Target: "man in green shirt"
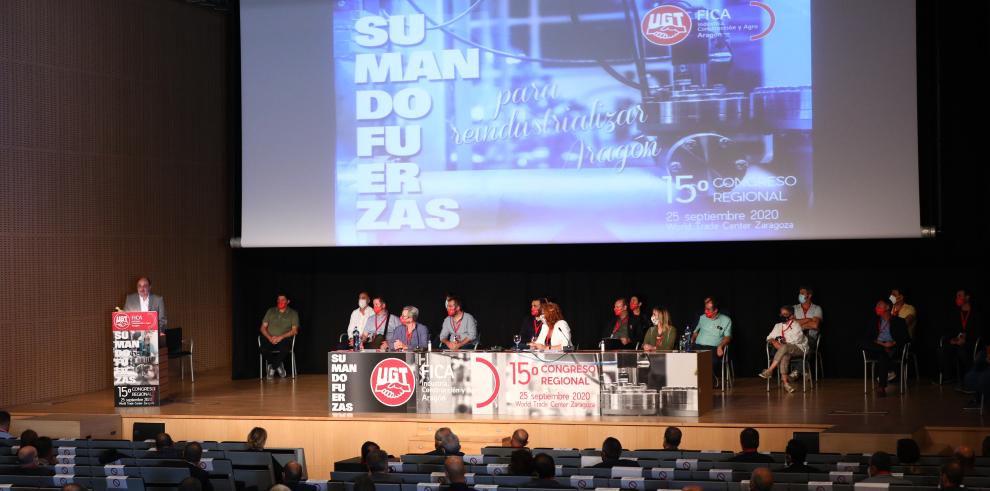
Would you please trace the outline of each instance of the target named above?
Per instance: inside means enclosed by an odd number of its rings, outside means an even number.
[[[293,337],[298,333],[299,319],[298,314],[295,310],[288,307],[289,301],[285,294],[279,294],[277,298],[276,306],[268,309],[262,321],[260,329],[261,335],[265,338],[261,343],[261,350],[266,363],[268,379],[272,379],[277,372],[280,377],[286,377],[286,371],[284,365],[284,360],[290,353]]]
[[[719,312],[717,300],[713,297],[706,297],[705,302],[705,313],[700,316],[696,327],[692,336],[693,350],[710,350],[714,352],[712,357],[713,365],[713,374],[717,373],[727,345],[731,342],[732,321],[728,316]]]

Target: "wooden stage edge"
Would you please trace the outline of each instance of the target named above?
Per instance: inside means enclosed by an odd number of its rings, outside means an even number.
[[[197,375],[197,382],[173,380],[174,399],[157,408],[114,408],[111,389],[13,407],[13,434],[30,427],[49,436],[86,436],[130,439],[134,422],[162,422],[176,440],[242,441],[255,425],[267,428],[271,447],[304,447],[310,477],[328,478],[334,461],[356,456],[362,441],[373,440],[394,455],[432,451],[434,430],[447,425],[459,435],[465,452],[477,453],[482,446],[499,445],[502,438],[521,426],[529,431],[531,447],[599,447],[604,437],[616,436],[626,448],[659,448],[665,428],[674,424],[683,430],[683,448],[704,449],[737,449],[739,431],[749,425],[760,430],[762,451],[782,451],[794,432],[819,432],[821,452],[894,451],[897,438],[915,437],[926,453],[939,453],[963,443],[977,448],[990,431],[982,414],[962,410],[965,398],[948,387],[933,386],[928,380],[913,381],[907,393],[883,398],[863,394],[862,380],[829,379],[805,393],[787,394],[774,387],[768,393],[763,379],[740,379],[729,392],[716,392],[713,411],[699,417],[635,417],[613,416],[561,419],[481,416],[442,414],[426,415],[375,413],[344,415],[330,414],[327,408],[328,393],[326,375],[302,375],[294,380],[230,380],[230,369],[219,369]]]

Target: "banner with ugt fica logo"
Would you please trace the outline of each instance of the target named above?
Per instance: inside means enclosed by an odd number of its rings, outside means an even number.
[[[382,1],[343,0],[334,3],[333,29],[336,113],[334,222],[337,245],[365,245],[626,242],[759,239],[799,235],[813,204],[810,0],[762,1],[719,0],[654,2],[543,0],[501,2],[400,0]]]

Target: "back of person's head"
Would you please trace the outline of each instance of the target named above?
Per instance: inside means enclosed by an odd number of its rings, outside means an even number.
[[[530,449],[519,449],[514,451],[510,454],[509,471],[510,475],[519,476],[529,476],[533,474],[534,470],[534,459]]]
[[[190,476],[183,479],[179,484],[177,488],[178,491],[202,491],[202,485],[200,480],[195,477]]]
[[[972,470],[975,466],[975,453],[971,447],[964,445],[957,447],[954,453],[954,457],[962,466],[964,471]]]
[[[949,488],[958,488],[961,486],[964,476],[964,471],[962,466],[957,462],[950,462],[943,465],[940,470],[940,486],[942,489]]]
[[[682,438],[682,431],[678,427],[670,426],[665,430],[663,438],[664,448],[675,450],[679,448]]]
[[[354,487],[354,491],[375,491],[375,483],[371,478],[366,475],[360,475],[355,480]]]
[[[554,478],[556,471],[554,458],[546,453],[540,453],[535,456],[533,465],[538,478],[543,479],[550,479]]]
[[[11,416],[9,412],[0,409],[0,430],[8,431],[11,423]]]
[[[37,463],[37,458],[38,456],[36,448],[30,445],[20,447],[17,453],[17,459],[19,464],[23,466],[26,465],[32,465]]]
[[[759,448],[760,440],[759,432],[755,429],[750,427],[747,427],[740,432],[740,444],[743,450],[754,450]]]
[[[283,484],[273,484],[269,489],[269,491],[291,491],[291,489],[287,486]]]
[[[387,453],[381,450],[371,450],[368,454],[365,462],[370,473],[388,473],[388,457]]]
[[[613,437],[608,437],[603,441],[602,450],[602,456],[603,460],[617,460],[620,458],[622,450],[622,446],[619,440]]]
[[[174,442],[168,433],[158,433],[155,437],[155,443],[156,449],[160,451],[160,450],[174,446]]]
[[[462,458],[458,456],[449,456],[444,461],[444,468],[447,478],[450,483],[465,483],[465,466]]]
[[[197,442],[189,442],[185,447],[183,451],[183,456],[186,461],[192,463],[199,463],[202,457],[203,449],[201,444]]]
[[[440,443],[441,447],[446,454],[454,454],[460,452],[461,446],[458,436],[452,432],[448,432],[443,438]]]
[[[444,437],[452,432],[449,427],[439,427],[435,432],[434,437],[434,441],[435,449],[441,449]]]
[[[802,464],[806,461],[807,451],[806,445],[801,440],[795,439],[791,439],[787,444],[785,452],[787,456],[792,464]]]
[[[521,428],[514,431],[511,437],[510,445],[515,448],[522,448],[527,446],[529,437],[528,432],[524,429]]]
[[[285,464],[283,468],[283,482],[287,484],[295,484],[302,480],[303,473],[303,469],[300,463],[294,460],[292,460]]]
[[[900,464],[916,464],[920,459],[921,452],[918,443],[912,439],[907,438],[903,439],[898,439],[896,447],[896,455]]]
[[[376,443],[371,441],[367,441],[362,444],[360,452],[361,461],[363,464],[366,460],[368,453],[374,450],[380,450],[380,446]]]
[[[62,486],[61,491],[85,491],[85,490],[80,484],[76,483],[69,483]]]
[[[39,458],[47,459],[53,456],[54,449],[53,442],[51,438],[46,436],[41,436],[36,440],[34,445],[38,453]]]
[[[871,473],[881,472],[890,473],[892,466],[892,462],[891,455],[883,451],[879,451],[872,454],[869,461]]]
[[[249,449],[254,450],[263,450],[265,447],[267,439],[267,432],[264,428],[256,427],[249,432],[246,443]]]
[[[770,491],[773,486],[773,476],[771,470],[765,467],[761,467],[754,470],[751,475],[750,484],[750,489],[754,491]]]
[[[20,435],[19,442],[19,446],[23,447],[26,446],[33,446],[38,438],[38,434],[34,430],[26,429]]]

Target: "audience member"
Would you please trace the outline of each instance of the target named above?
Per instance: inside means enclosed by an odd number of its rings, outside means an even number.
[[[740,432],[740,443],[742,450],[741,452],[728,459],[728,461],[733,462],[762,463],[773,463],[774,461],[771,456],[759,453],[758,449],[760,442],[759,432],[756,429],[747,427]]]
[[[375,491],[375,484],[373,480],[367,475],[360,475],[355,479],[354,486],[354,491]]]
[[[680,450],[680,446],[682,438],[682,432],[678,427],[670,426],[665,430],[663,438],[663,450],[669,450],[673,451]]]
[[[271,486],[268,491],[291,491],[288,487],[283,484],[279,483],[278,483]]]
[[[36,448],[40,465],[45,466],[51,466],[57,463],[56,455],[52,439],[46,436],[40,436],[35,442],[35,448]]]
[[[569,486],[562,485],[555,479],[556,467],[553,457],[545,453],[538,453],[533,460],[536,477],[530,481],[519,486],[519,487],[542,488],[568,488]]]
[[[761,467],[754,470],[751,475],[750,482],[750,491],[771,491],[773,486],[773,475],[769,468]]]
[[[100,466],[104,466],[109,464],[116,465],[121,465],[120,459],[127,457],[116,449],[106,449],[101,452],[98,457],[98,462]]]
[[[33,446],[38,438],[39,436],[35,431],[30,429],[26,429],[20,434],[19,441],[19,446],[23,447],[26,446]]]
[[[522,448],[512,452],[510,455],[510,461],[508,467],[508,471],[509,475],[518,476],[532,476],[534,472],[534,458],[530,450],[526,448]]]
[[[442,427],[435,430],[434,441],[435,449],[425,454],[426,455],[448,456],[446,455],[464,456],[460,449],[460,444],[459,439],[452,431],[449,427]]]
[[[368,469],[368,475],[373,482],[378,483],[394,483],[401,484],[402,480],[401,476],[394,476],[389,473],[388,458],[387,453],[381,450],[375,450],[368,453],[366,460],[366,464]]]
[[[915,475],[922,475],[923,471],[918,464],[921,454],[919,445],[913,439],[907,438],[897,440],[896,452],[898,464],[905,467],[904,474]]]
[[[213,487],[210,481],[210,473],[199,466],[202,457],[203,449],[200,443],[196,442],[189,442],[185,447],[183,451],[183,457],[190,472],[191,476],[197,478],[200,482],[203,491],[212,491]]]
[[[778,472],[793,473],[822,473],[822,470],[806,465],[807,449],[806,445],[801,440],[795,439],[791,439],[786,446],[785,455],[785,462],[786,466]]]
[[[468,491],[473,489],[467,485],[465,474],[466,472],[464,463],[462,458],[457,456],[449,456],[444,461],[444,468],[446,477],[448,484],[446,488],[452,491]]]
[[[50,468],[39,466],[37,450],[34,446],[28,445],[20,448],[16,455],[19,466],[15,473],[19,475],[44,476],[49,476],[54,475],[54,471]]]
[[[66,484],[61,487],[61,491],[86,491],[80,484],[74,483],[68,483],[70,484]],[[182,491],[181,489],[180,487],[180,491]]]
[[[376,442],[367,441],[362,444],[360,452],[360,463],[365,464],[367,456],[369,452],[374,451],[380,450],[380,447]]]
[[[516,430],[515,430],[510,438],[510,447],[515,448],[526,448],[528,444],[528,440],[529,436],[527,431],[521,428]]]
[[[892,459],[890,454],[879,450],[870,457],[868,471],[869,477],[861,481],[865,483],[885,483],[893,485],[914,485],[911,481],[893,476],[891,472],[892,464]]]
[[[285,465],[282,471],[282,483],[286,485],[291,491],[317,491],[318,487],[303,482],[303,467],[299,462],[292,460]]]
[[[10,413],[6,411],[0,410],[0,439],[12,439],[15,437],[9,432],[11,423],[11,417]]]
[[[975,452],[970,446],[963,445],[956,448],[954,452],[954,458],[962,467],[964,474],[972,474],[975,467]]]
[[[630,467],[638,467],[639,465],[636,461],[621,459],[622,446],[619,440],[613,437],[609,437],[604,440],[601,451],[602,462],[592,466],[595,468]]]
[[[158,433],[155,438],[155,449],[146,453],[144,458],[149,459],[182,459],[182,453],[180,449],[176,447],[170,435],[166,433]]]
[[[266,429],[259,427],[254,427],[248,434],[246,442],[248,451],[264,451],[267,440],[267,433]]]
[[[962,487],[962,483],[964,476],[964,472],[962,466],[957,462],[950,462],[943,465],[940,470],[939,489],[957,489]]]
[[[189,476],[180,481],[176,491],[203,491],[202,485],[200,480],[193,476]]]

